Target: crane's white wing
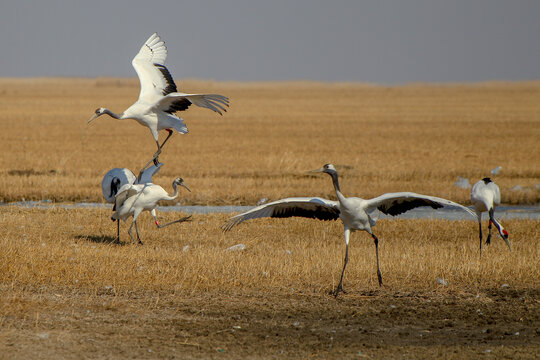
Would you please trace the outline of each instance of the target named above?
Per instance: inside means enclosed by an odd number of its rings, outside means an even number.
[[[471,192],[471,201],[479,211],[488,211],[491,206],[496,206],[500,204],[500,190],[498,186],[489,178],[485,178],[480,180],[473,185]]]
[[[167,55],[167,49],[164,43],[155,32],[145,43],[141,48],[139,52],[131,62],[138,75],[141,88],[139,97],[139,101],[150,103],[154,102],[158,98],[169,93],[178,91],[171,75],[168,70],[164,65]]]
[[[170,113],[185,110],[192,104],[212,110],[222,115],[222,112],[226,112],[226,109],[229,105],[229,101],[227,97],[217,94],[188,94],[176,92],[166,94],[156,102],[152,107],[154,109]]]
[[[226,231],[230,230],[236,225],[246,220],[265,217],[284,218],[297,216],[299,217],[314,218],[322,220],[335,220],[339,218],[340,211],[338,202],[316,197],[298,197],[296,198],[287,198],[268,203],[254,208],[248,211],[230,218],[229,222],[221,227]]]
[[[126,184],[133,184],[136,179],[135,175],[127,168],[113,168],[106,173],[102,181],[102,191],[103,195],[107,202],[111,203],[115,203],[115,197],[117,193],[122,186]],[[117,178],[119,182],[117,183],[112,181]]]
[[[483,182],[484,181],[480,180],[473,185],[471,191],[471,202],[474,203],[474,202],[479,200],[481,192],[481,188],[483,187]]]
[[[124,184],[120,189],[117,194],[115,198],[115,209],[120,209],[121,207],[127,199],[142,192],[144,188],[144,185],[140,185]]]
[[[446,206],[458,208],[467,212],[476,218],[476,214],[471,210],[464,206],[446,199],[409,192],[400,192],[396,193],[387,193],[375,198],[367,200],[367,210],[370,211],[376,208],[385,214],[395,216],[417,207],[425,206],[429,206],[436,209]]]
[[[493,182],[491,182],[487,184],[487,187],[493,191],[493,200],[494,206],[496,206],[500,205],[501,200],[501,196],[499,186]]]
[[[149,167],[140,173],[137,179],[137,184],[153,183],[152,177],[159,172],[160,168],[165,164],[162,163],[158,163],[157,165],[153,164]]]

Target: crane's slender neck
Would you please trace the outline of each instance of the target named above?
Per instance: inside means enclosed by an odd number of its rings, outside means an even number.
[[[170,197],[169,201],[170,200],[171,200],[175,199],[178,195],[178,187],[176,182],[173,182],[172,186],[174,191],[173,194],[169,195]]]
[[[496,220],[492,214],[492,212],[489,212],[490,221],[493,223],[501,235],[502,237],[503,233],[504,227]]]
[[[491,220],[499,232],[500,233],[502,234],[502,230],[503,228],[501,224],[494,218],[491,218]]]
[[[340,188],[338,175],[337,172],[331,172],[330,175],[332,179],[333,184],[336,191],[337,192],[341,192]]]
[[[107,114],[112,117],[116,119],[123,119],[124,117],[124,113],[120,114],[113,113],[113,112],[108,109],[104,109],[103,112],[103,113]]]
[[[327,173],[331,176],[334,188],[336,192],[336,194],[339,200],[341,201],[345,199],[344,195],[341,192],[339,182],[338,173],[333,171],[334,172]]]

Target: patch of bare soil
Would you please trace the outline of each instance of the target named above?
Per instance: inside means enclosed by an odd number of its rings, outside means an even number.
[[[237,294],[204,293],[115,295],[106,289],[90,295],[42,288],[38,290],[3,291],[0,324],[0,358],[168,358],[172,359],[209,358],[213,359],[266,358],[409,358],[413,359],[454,358],[537,358],[540,353],[540,328],[539,289],[526,290],[502,289],[480,291],[476,293],[460,294],[434,292],[418,293],[399,293],[383,290],[358,294],[345,294],[336,299],[330,295],[318,293],[262,293],[239,290]]]

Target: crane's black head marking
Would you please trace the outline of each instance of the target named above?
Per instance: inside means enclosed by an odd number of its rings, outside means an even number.
[[[481,180],[483,180],[485,184],[488,184],[493,181],[488,177],[486,177]]]
[[[119,186],[121,182],[119,178],[115,177],[114,177],[111,182],[111,191],[109,197],[117,196],[116,195],[119,189]]]

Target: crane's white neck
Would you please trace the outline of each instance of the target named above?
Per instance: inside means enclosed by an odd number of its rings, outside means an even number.
[[[102,112],[104,114],[106,114],[116,119],[124,119],[124,113],[120,114],[117,114],[113,112],[108,109],[104,108]]]
[[[506,231],[502,225],[490,214],[490,220],[494,225],[497,229],[501,236],[502,237],[504,236]]]

